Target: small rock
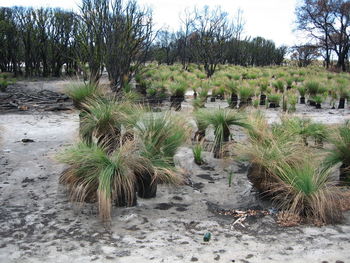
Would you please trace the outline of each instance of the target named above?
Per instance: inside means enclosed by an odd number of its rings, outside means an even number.
[[[192,257],[191,260],[193,262],[197,262],[198,260],[198,258],[194,257]]]
[[[35,141],[33,139],[25,138],[21,140],[23,143],[31,143]]]
[[[29,183],[34,182],[34,179],[30,179],[27,177],[21,182],[24,183]]]

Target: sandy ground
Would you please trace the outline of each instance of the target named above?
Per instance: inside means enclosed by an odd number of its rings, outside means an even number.
[[[157,198],[150,200],[138,199],[138,206],[130,208],[114,208],[110,225],[101,224],[96,207],[93,203],[80,207],[69,202],[64,188],[58,184],[58,177],[65,167],[55,161],[54,156],[63,147],[77,141],[78,113],[41,113],[0,115],[0,262],[126,262],[288,262],[350,262],[350,212],[346,213],[342,224],[322,227],[306,226],[283,228],[278,226],[270,215],[259,218],[253,218],[244,222],[244,226],[232,225],[234,219],[229,216],[218,215],[212,208],[218,207],[227,209],[254,208],[269,209],[269,205],[258,200],[246,178],[247,164],[243,163],[213,160],[208,154],[205,159],[211,164],[200,167],[193,163],[191,150],[185,147],[180,149],[175,161],[182,167],[187,170],[191,184],[177,188],[171,188],[161,185],[158,189]],[[227,176],[230,171],[235,173],[231,187],[228,186]],[[203,235],[207,232],[212,232],[212,239],[208,242],[203,242]],[[333,113],[315,116],[332,119]],[[34,140],[34,142],[22,143],[25,138]],[[343,114],[340,121],[349,118],[348,114]]]

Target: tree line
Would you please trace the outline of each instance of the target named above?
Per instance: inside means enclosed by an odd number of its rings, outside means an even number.
[[[223,12],[220,8],[211,9],[207,7],[190,11],[186,10],[181,20],[181,29],[175,33],[165,30],[154,32],[151,10],[138,6],[136,1],[108,0],[83,0],[78,12],[68,11],[56,8],[28,8],[22,7],[0,8],[0,70],[10,72],[27,77],[39,76],[43,77],[82,74],[92,83],[97,83],[106,68],[111,83],[112,89],[116,91],[127,84],[145,61],[155,60],[161,63],[172,64],[179,61],[186,70],[190,62],[203,65],[208,78],[213,75],[218,64],[227,63],[248,66],[278,65],[282,63],[286,52],[286,47],[276,47],[274,43],[261,37],[240,39],[244,26],[241,11],[232,22],[227,12]]]
[[[278,65],[282,64],[287,51],[286,46],[277,47],[273,41],[258,37],[241,39],[241,35],[244,28],[244,23],[241,17],[241,12],[239,11],[235,18],[231,22],[227,12],[223,12],[220,8],[212,9],[205,7],[202,9],[195,9],[192,11],[185,10],[184,16],[181,20],[181,29],[177,32],[171,32],[167,30],[163,30],[159,32],[155,41],[151,48],[150,57],[155,60],[160,64],[164,63],[170,65],[176,62],[181,62],[185,70],[189,63],[197,63],[203,65],[208,78],[214,73],[217,65],[226,63],[244,66],[257,66]]]

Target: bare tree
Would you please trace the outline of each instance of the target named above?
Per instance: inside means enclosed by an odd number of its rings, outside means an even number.
[[[195,47],[194,51],[199,62],[204,64],[204,68],[209,79],[214,73],[219,62],[224,62],[226,42],[232,37],[232,28],[228,21],[228,13],[224,12],[218,7],[212,10],[207,6],[206,6],[201,10],[194,9],[195,19],[193,23],[193,35],[192,40],[194,43]]]
[[[346,61],[349,50],[349,29],[350,23],[349,19],[350,11],[350,1],[346,0],[303,0],[301,4],[296,8],[297,24],[297,29],[308,33],[311,40],[316,41],[316,44],[323,49],[326,67],[328,68],[330,63],[330,57],[333,50],[336,53],[338,58],[337,67],[343,70],[346,70]]]
[[[291,59],[297,61],[299,67],[305,67],[311,64],[312,61],[316,59],[319,55],[319,47],[311,44],[305,44],[307,45],[294,46],[292,49]]]
[[[185,9],[183,13],[180,17],[180,19],[181,25],[180,30],[177,34],[177,47],[180,59],[183,69],[187,70],[189,64],[191,59],[192,54],[191,54],[193,50],[191,50],[191,39],[193,31],[193,27],[195,18],[195,14],[194,12],[190,12],[189,9]]]
[[[232,34],[233,38],[237,40],[241,40],[242,35],[244,31],[245,23],[246,23],[243,16],[243,10],[239,8],[236,13],[236,14],[233,19],[232,28]]]
[[[137,5],[135,1],[128,1],[124,7],[122,0],[117,0],[113,3],[106,30],[106,50],[108,55],[106,57],[106,66],[111,82],[111,86],[114,91],[118,91],[128,83],[134,73],[144,61],[144,59],[153,39],[152,28],[152,16],[150,10],[146,9],[140,9]]]
[[[82,0],[82,5],[80,8],[80,18],[82,22],[80,26],[80,30],[78,39],[80,48],[84,49],[84,52],[80,52],[77,54],[83,55],[81,59],[84,64],[84,57],[87,61],[89,66],[90,76],[90,83],[98,83],[103,71],[104,67],[104,61],[106,52],[105,33],[106,26],[108,22],[109,14],[109,0]],[[84,54],[88,54],[85,57]]]

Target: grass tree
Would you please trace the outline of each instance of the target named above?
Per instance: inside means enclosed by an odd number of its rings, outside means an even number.
[[[196,123],[197,129],[197,130],[195,133],[194,139],[198,141],[202,141],[205,137],[206,134],[206,130],[208,126],[208,122],[206,120],[206,113],[209,111],[205,109],[198,109],[198,110],[194,112],[194,119]]]
[[[85,142],[90,143],[95,139],[96,139],[98,143],[103,144],[112,151],[120,145],[125,136],[132,136],[130,130],[136,122],[139,113],[142,112],[141,108],[135,105],[125,102],[116,101],[114,98],[98,98],[87,102],[84,106],[86,109],[82,116],[80,128],[80,133],[81,137]]]
[[[203,164],[204,162],[202,154],[203,152],[203,147],[201,143],[196,143],[192,148],[192,150],[194,158],[195,163],[199,165]]]
[[[97,201],[100,215],[103,220],[109,220],[111,215],[112,202],[119,206],[130,206],[136,204],[135,187],[136,178],[135,171],[139,171],[147,167],[147,162],[138,154],[136,144],[132,142],[128,142],[110,153],[102,146],[93,143],[89,144],[82,142],[61,153],[58,157],[60,161],[71,166],[60,176],[60,182],[68,187],[71,200],[76,202]]]
[[[203,122],[202,126],[204,127],[213,126],[214,130],[215,139],[213,147],[214,157],[217,158],[221,158],[223,155],[223,147],[224,143],[228,142],[230,138],[231,132],[230,130],[231,126],[238,126],[246,128],[250,127],[245,121],[243,115],[235,111],[227,109],[216,109],[209,111],[202,111],[197,114],[197,118]]]
[[[280,129],[268,128],[268,125],[261,114],[256,114],[248,118],[249,123],[256,125],[249,132],[249,144],[240,145],[240,149],[245,158],[251,162],[251,166],[248,172],[248,178],[259,192],[272,198],[277,207],[282,210],[318,224],[339,222],[342,217],[340,201],[341,196],[331,179],[331,173],[329,169],[323,169],[321,166],[321,161],[319,157],[314,155],[310,148],[306,147],[299,141],[295,140],[295,135],[288,129]]]
[[[66,94],[70,97],[72,98],[74,106],[79,109],[83,109],[83,104],[87,102],[88,100],[99,96],[100,92],[96,84],[76,84],[74,85],[70,85],[66,90]]]
[[[309,98],[309,102],[311,106],[316,106],[316,104],[314,100],[313,99],[319,92],[320,87],[320,83],[316,81],[309,81],[305,83],[305,87],[307,94],[308,92]]]
[[[275,203],[279,208],[288,212],[305,218],[316,224],[338,223],[343,217],[341,207],[341,195],[339,191],[335,186],[331,179],[331,171],[328,169],[321,169],[319,161],[316,161],[312,155],[308,156],[304,156],[304,160],[298,164],[287,164],[283,162],[279,164],[278,170],[274,171],[274,175],[278,177],[278,181],[271,189]]]
[[[237,106],[238,100],[238,94],[237,96],[238,90],[238,82],[234,81],[229,81],[226,87],[228,92],[231,94],[229,102],[231,108],[235,108]]]
[[[334,146],[329,152],[325,160],[325,166],[328,167],[338,164],[341,164],[340,169],[340,181],[349,185],[350,181],[350,122],[348,121],[339,127],[338,128],[334,136],[332,136],[330,140]]]
[[[141,156],[148,160],[149,160],[149,167],[138,173],[138,194],[140,197],[147,198],[156,197],[157,183],[178,184],[182,182],[182,177],[177,173],[173,162],[173,158],[177,150],[186,140],[188,130],[184,122],[177,117],[168,112],[169,113],[147,114],[143,115],[137,123],[135,127],[137,131],[137,135],[142,146],[140,152]]]
[[[254,96],[254,88],[253,88],[250,86],[242,86],[238,88],[239,98],[240,96],[240,102],[239,107],[243,107],[249,104],[251,101],[252,96]]]

